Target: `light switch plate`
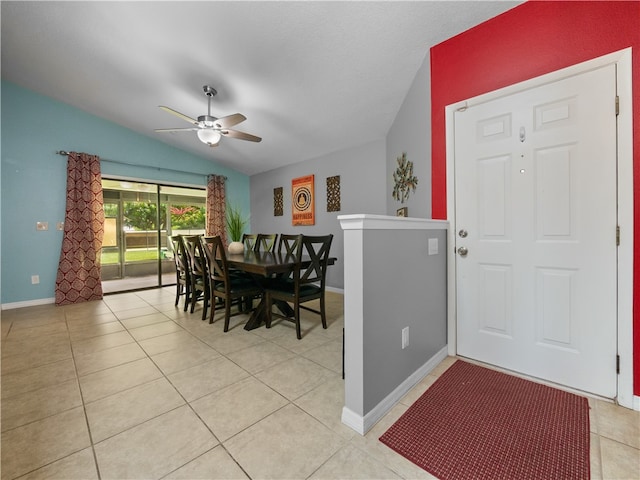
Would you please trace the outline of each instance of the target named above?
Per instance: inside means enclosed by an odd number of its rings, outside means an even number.
[[[64,222],[57,222],[56,227],[57,230],[62,231],[64,230]]]
[[[40,231],[44,231],[48,230],[48,222],[37,222],[36,225],[36,230]]]
[[[438,254],[438,239],[436,238],[429,238],[428,241],[428,255],[434,255]]]

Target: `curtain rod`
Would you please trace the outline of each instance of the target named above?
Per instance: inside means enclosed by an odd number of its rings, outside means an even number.
[[[174,169],[162,167],[152,167],[152,166],[136,164],[122,161],[106,159],[101,158],[100,161],[104,161],[106,162],[129,166],[147,168],[177,173],[194,175],[203,176],[207,178],[211,175],[207,174],[197,173]],[[67,156],[71,153],[64,150],[60,150],[55,153],[62,156]],[[223,176],[224,180],[227,180],[227,176]]]

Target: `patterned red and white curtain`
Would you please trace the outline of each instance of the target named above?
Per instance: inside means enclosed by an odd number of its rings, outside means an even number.
[[[68,156],[67,177],[66,211],[62,246],[55,288],[55,304],[60,305],[78,303],[102,298],[101,271],[100,258],[104,229],[103,197],[99,157],[83,153],[70,152]]]
[[[226,223],[225,219],[226,203],[225,181],[226,177],[218,175],[210,175],[208,178],[207,189],[206,212],[206,225],[205,230],[207,236],[221,236],[224,245],[227,245],[226,234]]]

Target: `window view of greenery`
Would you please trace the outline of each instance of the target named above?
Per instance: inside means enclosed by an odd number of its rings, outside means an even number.
[[[172,230],[204,230],[205,224],[205,206],[198,207],[187,205],[175,205],[170,207],[170,217]]]
[[[130,277],[134,271],[149,271],[134,266],[144,264],[157,265],[158,259],[172,264],[167,237],[176,234],[197,234],[204,233],[206,212],[205,205],[206,192],[202,190],[103,179],[105,226],[105,235],[101,256],[103,268],[103,279]]]

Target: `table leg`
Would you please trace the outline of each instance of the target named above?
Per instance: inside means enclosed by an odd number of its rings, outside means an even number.
[[[279,300],[277,300],[273,302],[283,315],[289,317],[293,317],[294,315],[294,311],[293,309],[287,302]]]
[[[247,322],[244,327],[245,330],[252,330],[260,327],[264,323],[266,322],[266,303],[264,298],[262,298],[259,303],[251,314]]]
[[[244,327],[245,330],[249,331],[260,327],[264,323],[266,323],[266,302],[264,296],[250,316]],[[288,303],[284,301],[276,300],[274,303],[278,309],[282,312],[282,314],[288,317],[293,317],[294,311]]]

